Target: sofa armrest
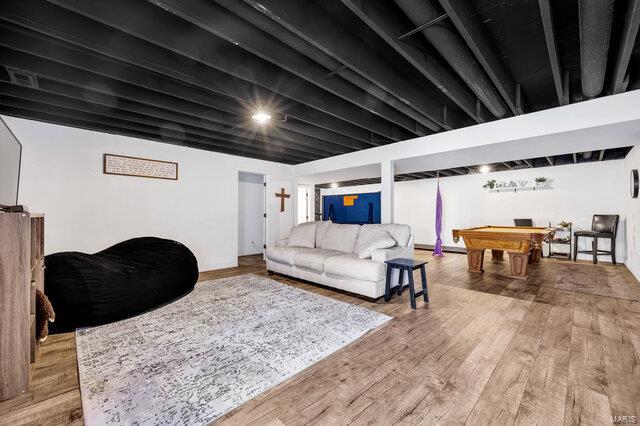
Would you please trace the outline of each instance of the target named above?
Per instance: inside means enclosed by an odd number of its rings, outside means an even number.
[[[371,259],[376,262],[382,263],[388,260],[396,258],[408,258],[413,259],[413,250],[407,247],[394,246],[394,247],[386,249],[375,249],[372,253]]]
[[[276,240],[275,246],[278,247],[286,247],[289,239],[288,238],[284,238],[282,239]]]

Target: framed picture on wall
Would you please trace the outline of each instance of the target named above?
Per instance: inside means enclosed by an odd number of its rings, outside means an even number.
[[[127,156],[110,154],[105,153],[103,157],[103,174],[140,177],[161,179],[174,180],[178,180],[178,163],[174,162]]]

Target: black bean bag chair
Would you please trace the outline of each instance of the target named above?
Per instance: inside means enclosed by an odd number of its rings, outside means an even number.
[[[193,289],[198,277],[198,268],[196,258],[190,250],[179,242],[152,237],[142,237],[122,242],[95,254],[88,254],[77,252],[64,252],[48,255],[45,260],[45,291],[56,313],[56,321],[50,324],[50,333],[58,333],[72,331],[78,328],[100,325],[131,317],[158,307],[185,295]]]

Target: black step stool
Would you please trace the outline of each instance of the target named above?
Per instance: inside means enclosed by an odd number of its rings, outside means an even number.
[[[398,258],[385,261],[387,267],[385,289],[385,302],[389,301],[391,297],[391,277],[393,268],[399,269],[399,283],[396,292],[398,296],[402,294],[404,283],[404,271],[406,271],[408,276],[408,283],[410,294],[411,309],[416,309],[416,297],[423,296],[424,302],[429,303],[425,265],[429,262],[402,258]],[[418,292],[415,292],[413,276],[413,270],[420,269],[421,274],[422,290]]]

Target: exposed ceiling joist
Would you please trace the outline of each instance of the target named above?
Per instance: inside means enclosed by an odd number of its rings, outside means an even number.
[[[489,36],[486,32],[474,11],[467,0],[439,0],[442,6],[461,35],[480,63],[491,80],[500,93],[503,99],[514,115],[523,113],[522,106],[517,104],[516,99],[516,90],[514,81],[495,48]]]
[[[570,82],[570,72],[567,68],[563,73],[563,81],[562,85],[563,89],[563,105],[567,105],[571,103]]]
[[[184,146],[236,153],[257,158],[277,158],[292,164],[363,149],[493,119],[485,93],[493,92],[502,108],[512,112],[525,109],[535,111],[584,99],[581,93],[570,94],[570,87],[596,87],[583,92],[587,96],[624,92],[636,62],[634,44],[638,36],[640,0],[621,0],[627,11],[614,8],[616,19],[610,20],[613,0],[579,0],[579,17],[573,16],[570,6],[550,0],[527,2],[503,2],[454,0],[390,1],[347,0],[334,1],[260,0],[114,0],[108,3],[77,0],[25,0],[0,2],[0,86],[5,111],[40,120],[87,128],[95,118],[93,128],[150,139],[178,143],[184,133]],[[515,169],[617,159],[623,152],[623,148],[547,157],[494,164],[494,170]],[[580,45],[581,40],[583,62],[597,70],[584,76],[573,72]],[[263,107],[273,117],[270,124],[259,126],[249,118]],[[443,175],[463,175],[475,169],[470,166],[442,171]],[[471,51],[480,65],[459,66],[458,59],[469,56]],[[540,58],[549,57],[551,73],[537,70]],[[21,87],[22,72],[37,90]],[[604,76],[613,86],[605,91],[598,87]],[[476,83],[485,80],[490,90],[480,90]],[[430,176],[423,171],[401,179]],[[480,70],[478,79],[467,73],[471,68]]]
[[[640,26],[640,0],[629,0],[624,26],[621,38],[620,45],[615,64],[613,80],[613,94],[625,92],[628,84],[628,68],[629,62],[638,34],[638,30]]]
[[[327,74],[326,78],[337,75],[388,105],[399,113],[396,114],[387,114],[388,119],[420,135],[432,134],[433,121],[423,115],[404,102],[386,92],[378,86],[310,43],[287,29],[251,6],[241,1],[235,0],[215,0],[216,2],[253,25],[267,33],[274,35],[282,42],[287,44],[292,49],[303,54],[319,64],[332,71]]]
[[[553,12],[552,12],[550,0],[538,0],[539,6],[545,37],[549,59],[556,93],[559,105],[563,105],[566,104],[563,87],[563,79],[561,71],[560,61],[557,46],[555,27],[553,20]]]
[[[404,133],[378,117],[385,119],[393,113],[390,107],[344,80],[340,78],[327,78],[326,69],[306,56],[286,48],[286,45],[271,35],[251,25],[226,9],[210,1],[204,0],[149,0],[150,2],[170,11],[191,23],[229,42],[241,47],[249,52],[282,68],[357,106],[356,111],[373,112],[376,116],[364,113],[362,119],[355,123],[372,131],[393,140],[402,140],[416,135],[416,133]]]
[[[554,166],[554,161],[553,157],[549,156],[547,156],[545,157],[550,166]]]
[[[603,161],[605,153],[606,150],[602,149],[601,151],[600,149],[599,157],[599,161]]]
[[[429,96],[418,96],[425,91],[409,80],[384,59],[379,56],[374,50],[358,39],[350,32],[332,19],[324,10],[312,2],[301,2],[297,0],[244,0],[249,4],[269,17],[275,20],[296,34],[370,80],[389,93],[406,103],[432,120],[439,126],[448,129],[469,124],[468,120],[453,112],[449,113],[449,122],[445,123],[442,111],[442,105]],[[331,31],[326,30],[331,27]]]
[[[276,161],[291,164],[295,162],[286,156],[258,153],[246,150],[226,148],[221,148],[203,139],[198,142],[191,140],[186,140],[170,134],[163,134],[160,129],[132,130],[134,129],[121,128],[111,125],[102,125],[98,124],[88,117],[82,120],[67,118],[61,121],[58,115],[0,105],[0,114],[4,114],[22,118],[46,122],[53,124],[60,124],[68,126],[106,133],[117,134],[137,138],[173,144],[181,146],[218,152],[226,154],[255,158],[271,161]]]
[[[371,138],[369,131],[345,122],[308,106],[284,99],[271,92],[212,68],[206,67],[195,61],[121,32],[111,30],[101,24],[62,9],[41,0],[22,0],[18,2],[0,2],[0,18],[78,46],[163,75],[174,79],[192,84],[197,87],[224,95],[254,107],[259,102],[267,102],[274,112],[288,115],[310,124],[366,142]]]
[[[214,117],[216,111],[225,111],[236,115],[227,115],[224,123],[230,124],[251,126],[247,116],[249,111],[248,106],[236,103],[196,89],[192,86],[160,78],[155,74],[135,69],[107,58],[97,56],[71,46],[66,46],[43,39],[36,36],[10,34],[0,22],[0,44],[46,59],[58,61],[66,65],[79,68],[106,77],[134,85],[205,106],[214,109],[206,111],[207,117]],[[324,129],[289,121],[274,123],[280,127],[346,147],[365,149],[374,145],[346,137]],[[89,74],[87,79],[92,80]],[[10,54],[8,58],[16,55]]]
[[[533,168],[534,167],[532,162],[531,161],[527,159],[523,159],[522,161],[530,168]]]
[[[221,71],[271,90],[313,108],[340,119],[347,120],[358,126],[387,136],[385,121],[377,119],[368,112],[360,109],[354,109],[343,100],[339,101],[318,87],[303,80],[293,74],[249,53],[235,47],[232,43],[213,37],[207,32],[150,5],[126,0],[113,0],[108,3],[71,0],[50,0],[55,4],[110,26]],[[176,43],[176,34],[188,34],[191,43]],[[155,25],[144,25],[139,18],[141,16]],[[165,28],[172,28],[173,32],[167,32]],[[273,84],[282,80],[282,84]]]
[[[26,69],[55,80],[78,86],[86,91],[99,93],[98,97],[107,97],[112,104],[117,104],[124,99],[145,104],[159,108],[163,108],[170,104],[171,110],[185,115],[219,123],[240,126],[241,122],[234,116],[225,112],[212,109],[176,98],[167,99],[166,95],[140,87],[100,77],[100,76],[61,64],[12,51],[5,48],[0,48],[0,53],[4,60],[21,69]],[[310,148],[319,149],[333,154],[350,152],[354,149],[302,134],[279,128],[278,134],[290,141]]]
[[[499,96],[481,68],[466,47],[464,42],[449,22],[443,22],[437,25],[425,27],[421,32],[424,37],[437,51],[484,104],[494,116],[500,118],[505,116],[507,112]],[[393,0],[401,8],[406,16],[416,25],[436,19],[441,12],[433,5],[431,0],[425,0],[418,2],[411,0]]]
[[[490,117],[485,109],[476,110],[475,95],[460,83],[458,78],[450,72],[435,58],[426,52],[420,50],[410,44],[400,41],[408,34],[401,35],[404,30],[402,23],[395,19],[389,2],[373,2],[366,0],[341,0],[344,4],[421,73],[471,117],[477,122],[489,121]],[[420,31],[421,26],[411,32]]]
[[[50,93],[40,90],[36,90],[0,82],[0,94],[5,95],[5,99],[13,98],[40,104],[49,107],[55,107],[100,115],[104,118],[108,117],[135,123],[140,123],[161,128],[177,128],[182,129],[187,133],[203,137],[226,141],[228,146],[239,145],[250,147],[263,147],[268,150],[284,153],[288,152],[299,159],[305,161],[311,161],[315,159],[326,157],[331,154],[315,152],[274,139],[256,139],[248,135],[244,137],[234,136],[223,131],[208,130],[184,124],[180,124],[173,121],[169,121],[151,116],[134,113],[87,101],[82,101]],[[14,107],[24,107],[23,105],[13,103]]]

